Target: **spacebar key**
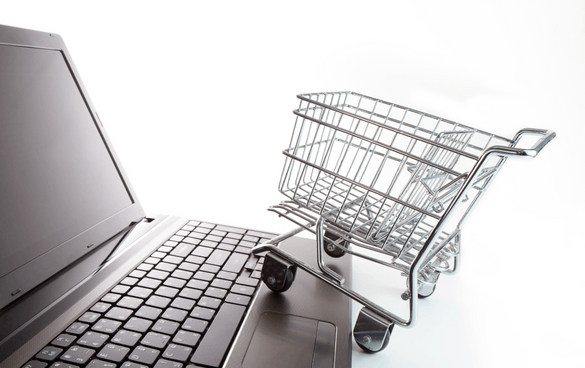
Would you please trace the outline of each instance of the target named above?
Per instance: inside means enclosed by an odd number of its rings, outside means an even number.
[[[229,303],[225,303],[221,307],[212,323],[192,357],[191,362],[196,364],[214,367],[219,367],[224,357],[237,330],[239,324],[245,312],[246,307]]]

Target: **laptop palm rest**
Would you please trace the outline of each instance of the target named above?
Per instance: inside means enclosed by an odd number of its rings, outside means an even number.
[[[303,317],[273,312],[265,312],[261,316],[243,362],[243,368],[250,368],[274,366],[281,368],[313,367],[318,368],[333,367],[335,347],[335,326],[330,323]]]
[[[297,368],[345,368],[351,366],[351,300],[329,285],[299,269],[296,273],[296,277],[290,289],[283,293],[274,293],[263,285],[247,320],[226,368],[256,368],[260,367]],[[282,249],[316,267],[316,247],[314,239],[293,237],[279,245]],[[346,284],[351,283],[351,257],[332,258],[326,257],[325,263],[335,271],[346,277]]]

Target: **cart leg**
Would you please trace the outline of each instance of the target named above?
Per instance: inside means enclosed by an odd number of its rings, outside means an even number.
[[[325,233],[324,222],[324,218],[320,217],[316,224],[316,231],[317,253],[317,263],[320,270],[335,280],[342,286],[344,282],[344,278],[325,265],[323,253],[325,246],[325,241],[324,237]]]
[[[365,307],[360,310],[353,332],[356,343],[366,352],[377,352],[382,350],[387,347],[392,330],[394,326],[394,322],[383,319],[372,312]]]

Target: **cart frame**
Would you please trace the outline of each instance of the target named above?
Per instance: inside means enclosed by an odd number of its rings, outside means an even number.
[[[430,295],[440,273],[456,273],[460,264],[460,242],[462,225],[508,157],[534,158],[556,135],[553,131],[529,128],[520,130],[511,140],[415,110],[351,92],[298,95],[301,105],[294,113],[297,119],[289,148],[283,151],[286,161],[280,184],[280,191],[291,199],[269,209],[300,226],[252,249],[253,254],[269,252],[289,267],[299,267],[363,305],[354,329],[354,336],[358,345],[368,351],[379,351],[385,347],[394,324],[409,328],[416,324],[418,299]],[[409,317],[403,318],[374,303],[344,284],[344,278],[327,267],[323,253],[332,245],[341,252],[359,256],[401,271],[407,278],[407,289],[401,297],[409,302]],[[304,230],[316,233],[318,270],[278,248],[278,243]],[[359,167],[351,163],[352,176],[339,174],[344,163],[329,164],[326,150],[333,151],[334,139],[344,143],[340,153],[351,158],[350,149],[362,158]],[[388,158],[397,162],[397,171],[383,190],[375,187]],[[349,245],[390,256],[392,260],[388,262],[353,251]],[[369,185],[362,180],[368,165],[377,160],[381,163]],[[542,136],[528,149],[516,148],[521,139],[528,135]],[[406,187],[397,195],[390,195],[401,178],[408,177]],[[487,136],[483,147],[470,143],[475,134]],[[456,169],[461,160],[468,160],[469,171],[460,172]],[[435,125],[434,131],[421,126],[422,119],[431,119]],[[391,117],[393,110],[405,111],[402,120]],[[391,133],[392,143],[380,140],[387,130]],[[415,114],[419,124],[408,122],[406,114]],[[303,133],[306,124],[314,124],[314,133]],[[406,143],[398,148],[393,143],[403,137]],[[347,98],[360,98],[357,104],[347,104]],[[342,119],[352,119],[351,127],[343,126]],[[425,219],[431,219],[423,231],[416,232],[424,223]],[[361,108],[362,100],[369,101],[371,108]],[[319,128],[330,136],[318,136]],[[396,235],[401,225],[408,229]],[[384,109],[382,114],[375,109],[381,105]],[[440,125],[452,130],[437,130]],[[343,135],[346,140],[341,140],[335,135]],[[457,218],[454,228],[450,222]],[[370,126],[376,133],[367,132]],[[308,174],[314,181],[306,180]],[[492,145],[493,140],[502,144]],[[434,189],[428,188],[431,181]],[[338,103],[331,103],[335,97]]]

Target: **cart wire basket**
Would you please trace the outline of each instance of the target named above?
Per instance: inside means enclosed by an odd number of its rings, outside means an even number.
[[[362,305],[354,329],[355,342],[365,351],[376,352],[386,347],[394,324],[409,327],[416,323],[418,299],[430,296],[434,291],[440,274],[456,272],[460,263],[460,234],[462,225],[506,160],[510,156],[535,157],[545,145],[556,136],[551,130],[523,129],[510,139],[408,108],[352,92],[299,94],[300,106],[294,112],[296,120],[289,147],[283,151],[286,158],[278,189],[288,199],[269,209],[299,226],[253,249],[254,254],[266,252],[261,279],[274,292],[284,292],[291,286],[298,267],[331,285]],[[396,315],[344,285],[344,278],[326,266],[323,253],[335,258],[351,254],[399,271],[406,279],[406,289],[401,297],[409,303],[407,319]],[[278,243],[304,230],[316,233],[318,270],[280,249]],[[537,135],[539,139],[528,149],[516,148],[519,142],[525,135]]]

